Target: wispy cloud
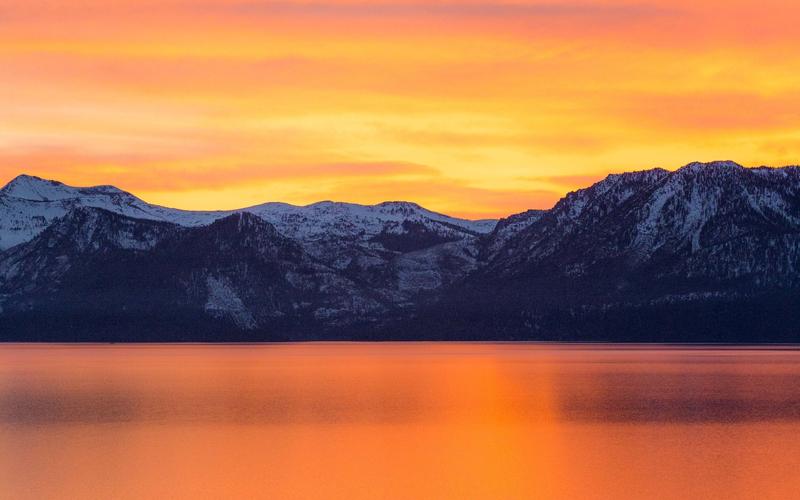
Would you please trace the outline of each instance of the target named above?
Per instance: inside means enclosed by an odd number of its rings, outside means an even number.
[[[588,187],[597,182],[605,178],[608,174],[577,174],[573,175],[557,175],[545,176],[521,177],[520,180],[526,182],[544,183],[559,186],[568,189],[572,189]]]
[[[671,130],[720,131],[730,131],[765,130],[795,127],[800,121],[800,92],[792,91],[766,94],[757,92],[702,92],[652,94],[646,93],[630,96],[626,103],[619,103],[620,115],[648,127],[663,127]]]
[[[378,178],[382,179],[411,177],[436,178],[441,173],[433,167],[413,163],[388,161],[378,162],[306,163],[276,164],[243,164],[207,166],[207,160],[197,158],[193,160],[178,156],[169,157],[161,154],[135,153],[103,153],[82,151],[59,147],[42,147],[34,151],[0,150],[0,181],[8,180],[22,173],[30,173],[70,183],[85,185],[97,182],[116,185],[134,191],[185,191],[209,189],[227,189],[243,185],[268,184],[278,182],[312,180],[328,181]],[[160,175],[152,175],[157,170]]]
[[[389,162],[360,162],[301,164],[249,164],[212,168],[198,168],[190,165],[174,166],[168,169],[169,176],[155,177],[145,171],[129,170],[116,174],[119,182],[136,190],[151,191],[185,191],[220,188],[230,189],[242,186],[255,185],[268,186],[273,183],[292,181],[301,181],[326,183],[332,180],[365,180],[378,178],[425,177],[438,176],[439,172],[431,167],[411,163]]]
[[[651,5],[639,3],[597,4],[583,2],[521,3],[487,2],[483,3],[459,2],[445,3],[419,2],[263,2],[251,1],[250,2],[212,3],[198,4],[198,8],[203,8],[241,14],[283,14],[325,16],[362,16],[366,17],[403,16],[484,17],[584,18],[621,20],[640,17],[657,16],[676,14],[680,10],[662,5]]]

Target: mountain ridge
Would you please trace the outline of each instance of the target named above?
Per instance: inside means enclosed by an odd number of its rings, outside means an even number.
[[[268,202],[231,210],[212,210],[208,211],[176,209],[148,203],[128,192],[111,185],[84,187],[73,187],[57,181],[20,173],[0,190],[0,251],[31,239],[56,217],[61,216],[74,204],[99,207],[133,217],[171,222],[190,227],[210,224],[214,220],[234,213],[249,212],[254,213],[278,225],[288,225],[303,219],[325,218],[330,219],[349,217],[361,218],[375,227],[375,219],[382,223],[401,220],[408,216],[433,221],[478,234],[483,234],[492,230],[496,221],[491,219],[471,220],[448,216],[425,208],[413,202],[401,201],[386,201],[372,205],[364,205],[346,202],[320,201],[306,205],[293,205],[281,202]],[[38,219],[36,222],[24,221],[25,211]],[[1,224],[5,221],[20,221],[17,227]],[[14,207],[14,202],[22,207]]]
[[[152,216],[152,205],[137,206],[123,191],[107,186],[81,189],[82,203],[50,199],[64,194],[63,184],[37,180],[33,190],[23,182],[0,191],[0,208],[11,203],[20,214],[29,203],[57,204],[64,214],[29,220],[44,227],[29,239],[0,252],[0,326],[21,338],[64,335],[80,339],[152,340],[469,339],[750,341],[800,339],[795,305],[800,306],[800,167],[748,168],[728,161],[690,164],[673,171],[655,169],[611,175],[589,187],[569,193],[550,210],[531,210],[505,218],[478,231],[459,220],[431,212],[411,202],[388,202],[372,206],[322,202],[295,209],[265,210],[261,204],[252,211],[216,212],[210,222],[198,225],[199,217],[168,222],[130,216],[128,201]],[[9,191],[40,198],[20,202]]]

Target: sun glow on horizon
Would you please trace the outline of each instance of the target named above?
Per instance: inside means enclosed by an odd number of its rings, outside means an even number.
[[[800,155],[800,30],[800,7],[780,0],[647,1],[601,0],[420,2],[413,0],[286,2],[235,0],[122,0],[112,4],[98,0],[7,0],[0,8],[0,88],[5,100],[0,115],[0,184],[23,172],[76,185],[113,184],[153,203],[189,209],[231,209],[271,201],[305,204],[327,199],[360,203],[405,199],[440,212],[474,218],[503,216],[530,208],[548,208],[567,192],[585,186],[612,172],[658,167],[675,168],[695,160],[731,159],[750,166],[796,164]]]

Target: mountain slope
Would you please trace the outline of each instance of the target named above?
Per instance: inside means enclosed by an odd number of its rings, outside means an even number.
[[[589,188],[571,193],[532,224],[512,235],[488,263],[470,276],[457,290],[443,291],[434,308],[425,311],[431,317],[438,317],[444,328],[457,328],[471,336],[485,327],[523,338],[591,338],[642,339],[643,331],[653,339],[680,340],[710,338],[698,334],[706,312],[725,310],[730,318],[753,311],[756,303],[766,312],[764,296],[776,303],[793,303],[800,290],[800,167],[747,169],[729,161],[705,164],[693,163],[673,172],[658,169],[611,176]],[[731,339],[750,326],[769,323],[752,313],[749,322],[729,326]],[[778,333],[800,335],[795,322],[777,323]],[[771,314],[777,318],[792,313],[781,308]],[[638,318],[634,326],[626,327],[623,318]],[[713,333],[713,322],[707,322],[706,333]],[[459,327],[446,325],[456,317]],[[450,319],[444,318],[440,311],[447,310]]]
[[[346,203],[322,202],[304,206],[296,206],[283,203],[270,203],[229,211],[187,211],[151,205],[128,193],[111,186],[77,188],[27,175],[20,175],[0,190],[0,250],[29,241],[57,218],[76,206],[100,208],[129,217],[166,222],[188,227],[207,225],[218,219],[240,212],[252,213],[271,223],[284,235],[303,242],[319,244],[329,238],[346,238],[364,243],[383,233],[403,234],[403,222],[422,224],[429,231],[445,238],[459,238],[488,233],[494,226],[495,220],[471,221],[450,217],[427,210],[415,204],[406,202],[386,202],[371,206]]]
[[[277,232],[272,225],[251,213],[236,213],[205,226],[187,229],[173,224],[131,218],[101,209],[80,207],[72,210],[33,240],[0,254],[0,307],[8,329],[17,332],[22,329],[47,336],[51,322],[58,322],[58,329],[71,335],[120,339],[141,338],[177,340],[202,337],[208,331],[213,340],[238,339],[252,331],[259,338],[279,339],[303,325],[304,331],[321,331],[342,321],[353,321],[387,309],[379,295],[308,255],[297,243]]]
[[[617,287],[624,287],[623,281],[638,271],[650,284],[654,278],[730,280],[750,280],[752,285],[781,284],[795,286],[798,276],[796,239],[800,233],[800,167],[747,169],[731,162],[717,162],[708,164],[693,163],[674,172],[656,170],[612,176],[587,189],[570,194],[534,224],[522,230],[507,242],[504,254],[490,264],[487,271],[495,276],[512,277],[547,274],[551,278],[571,278],[590,277],[595,281],[612,270],[618,274]]]
[[[76,207],[50,225],[31,241],[14,247],[0,254],[0,293],[15,295],[35,293],[42,294],[56,289],[64,275],[77,266],[82,268],[98,256],[110,256],[114,258],[121,252],[144,252],[152,249],[164,238],[180,230],[173,224],[123,217],[101,209]]]
[[[281,203],[267,203],[239,210],[206,212],[177,210],[149,204],[128,193],[111,186],[78,188],[21,174],[0,191],[0,251],[30,241],[59,218],[76,208],[84,207],[99,208],[131,218],[164,222],[186,227],[208,226],[217,220],[238,213],[251,213],[273,225],[280,234],[293,240],[310,255],[352,278],[367,281],[394,300],[408,302],[419,292],[429,289],[431,281],[402,275],[408,267],[401,258],[406,253],[415,252],[442,245],[435,253],[452,251],[452,257],[416,266],[415,272],[440,276],[439,282],[449,282],[461,277],[473,266],[479,238],[493,229],[496,220],[470,221],[442,215],[408,202],[386,202],[371,206],[347,203],[321,202],[302,207]],[[458,245],[444,245],[453,242],[462,242]]]
[[[495,223],[471,223],[435,214],[410,203],[391,202],[369,207],[325,202],[303,207],[267,203],[249,211],[194,213],[154,207],[110,186],[78,190],[46,181],[21,179],[4,188],[0,201],[25,214],[36,235],[0,253],[0,330],[21,339],[210,340],[395,339],[495,339],[686,341],[798,341],[800,332],[800,167],[746,169],[732,162],[693,163],[675,171],[657,169],[610,176],[588,188],[569,194],[550,210],[524,212]],[[4,234],[14,234],[13,223],[1,219]],[[31,218],[28,203],[46,213]]]

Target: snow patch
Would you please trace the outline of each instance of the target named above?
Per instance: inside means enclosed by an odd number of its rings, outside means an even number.
[[[206,281],[208,297],[204,308],[207,313],[214,317],[219,318],[227,317],[233,321],[238,327],[247,330],[253,330],[257,325],[255,319],[250,311],[247,309],[242,301],[233,289],[229,281],[225,277],[216,278],[212,276],[208,276]]]

